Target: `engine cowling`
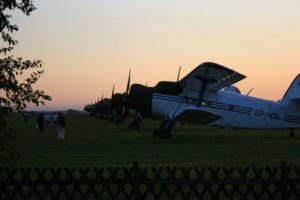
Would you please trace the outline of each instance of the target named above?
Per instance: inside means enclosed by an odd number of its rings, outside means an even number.
[[[133,84],[130,89],[129,98],[129,108],[141,113],[145,115],[147,115],[151,114],[152,110],[152,103],[153,93],[158,93],[170,95],[176,95],[182,92],[182,88],[180,84],[177,82],[160,81],[155,87],[149,87],[139,84]]]
[[[170,95],[176,95],[182,92],[182,85],[181,87],[180,83],[176,82],[162,81],[160,81],[154,88],[154,92]]]
[[[119,114],[122,113],[124,99],[124,95],[120,93],[117,93],[112,96],[111,105],[114,110],[117,110],[115,111]]]
[[[129,98],[129,108],[133,109],[140,113],[148,115],[151,114],[152,106],[152,99],[154,90],[153,87],[149,87],[139,84],[133,84],[130,89]]]

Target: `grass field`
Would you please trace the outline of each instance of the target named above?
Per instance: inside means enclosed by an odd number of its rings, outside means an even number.
[[[291,139],[288,131],[285,132],[277,130],[266,131],[248,130],[236,130],[228,131],[212,127],[196,125],[176,125],[173,131],[173,137],[169,140],[161,140],[152,138],[152,130],[160,125],[158,122],[147,121],[143,123],[140,131],[134,131],[127,129],[127,122],[122,126],[116,126],[110,122],[87,116],[66,116],[67,126],[65,136],[65,140],[61,141],[57,140],[56,135],[56,127],[52,124],[41,134],[35,130],[35,117],[30,117],[27,123],[13,119],[11,119],[16,135],[15,139],[11,143],[11,147],[20,154],[20,158],[14,160],[6,164],[7,167],[51,167],[55,166],[66,167],[70,166],[74,167],[81,166],[102,166],[131,165],[133,161],[138,161],[142,165],[182,165],[215,166],[278,165],[280,161],[285,160],[288,164],[300,166],[300,132],[298,129],[296,132],[299,136]]]

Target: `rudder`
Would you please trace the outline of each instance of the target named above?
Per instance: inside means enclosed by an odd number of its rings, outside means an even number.
[[[282,99],[282,101],[288,102],[286,101],[292,101],[290,100],[300,102],[300,74],[297,75],[297,76],[289,87]]]

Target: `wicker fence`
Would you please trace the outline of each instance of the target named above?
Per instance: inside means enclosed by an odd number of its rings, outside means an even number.
[[[29,169],[0,169],[0,199],[106,199],[300,199],[300,168],[288,166],[284,161],[279,166],[271,167],[234,167],[230,168],[222,167],[140,167],[137,162],[130,167],[115,167],[99,168],[95,167],[87,168],[47,168],[41,169],[37,168]]]

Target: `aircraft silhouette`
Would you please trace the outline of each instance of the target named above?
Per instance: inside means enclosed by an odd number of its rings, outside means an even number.
[[[139,84],[133,84],[128,92],[130,81],[130,75],[127,88],[123,101],[118,102],[122,108],[122,117],[130,108],[142,116],[161,116],[163,119],[160,127],[154,130],[153,136],[161,138],[171,138],[171,130],[177,121],[192,121],[213,126],[247,129],[290,129],[290,136],[295,136],[294,128],[300,128],[300,73],[294,80],[281,101],[274,101],[262,99],[241,94],[239,90],[232,85],[247,77],[233,70],[215,63],[207,62],[201,64],[183,78],[175,82],[165,81],[161,81],[153,87],[149,87]]]

